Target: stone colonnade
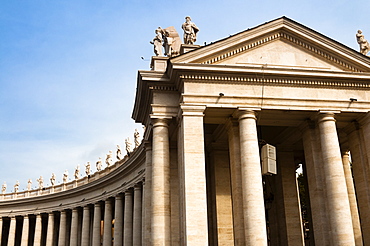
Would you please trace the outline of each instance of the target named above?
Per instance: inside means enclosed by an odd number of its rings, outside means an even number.
[[[77,207],[47,213],[31,214],[20,216],[0,218],[0,244],[8,246],[23,245],[68,246],[105,246],[142,245],[143,225],[142,220],[144,212],[142,202],[143,204],[142,190],[145,189],[145,182],[140,182],[133,187],[128,189],[123,192],[95,203],[85,205]]]

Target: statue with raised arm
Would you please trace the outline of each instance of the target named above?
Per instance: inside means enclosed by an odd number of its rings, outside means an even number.
[[[4,182],[2,186],[2,194],[5,194],[6,193],[7,185],[5,181]]]
[[[80,169],[80,165],[77,165],[76,170],[75,168],[74,176],[75,180],[79,179]]]
[[[102,168],[102,164],[101,157],[99,157],[98,161],[96,163],[96,168],[98,172],[100,172]]]
[[[56,176],[53,172],[50,179],[50,181],[52,186],[55,186]]]
[[[154,40],[149,42],[154,45],[154,52],[156,56],[163,56],[162,48],[163,36],[163,31],[161,27],[159,27],[155,30],[156,36],[152,39]]]
[[[171,26],[164,29],[163,30],[163,39],[164,55],[170,57],[176,56],[179,54],[180,50],[181,43],[181,39],[175,28],[176,27]]]
[[[199,33],[199,28],[192,22],[190,16],[186,16],[188,17],[185,17],[186,22],[182,24],[182,28],[184,31],[184,44],[194,44],[196,41],[198,31]]]
[[[134,136],[134,140],[135,148],[137,148],[140,144],[139,140],[140,136],[140,134],[137,129],[135,129]]]
[[[19,181],[17,180],[14,186],[14,193],[17,193],[19,189],[19,185],[20,185]]]
[[[132,151],[131,149],[131,145],[132,145],[129,138],[128,138],[126,139],[125,140],[126,150],[128,157]]]
[[[37,178],[38,185],[40,190],[43,189],[44,185],[44,181],[42,176],[40,176],[38,180]]]
[[[118,161],[122,159],[122,156],[121,149],[120,145],[117,145],[116,157]]]
[[[68,176],[69,174],[67,168],[63,174],[63,183],[67,183],[68,181]]]
[[[28,179],[27,186],[27,191],[30,191],[32,188],[32,180],[30,179]]]
[[[112,155],[113,155],[112,151],[109,151],[107,155],[106,153],[106,158],[105,162],[107,165],[107,167],[110,167],[112,163]]]
[[[87,162],[87,164],[85,164],[85,172],[87,176],[89,176],[91,172],[91,167],[90,162]]]
[[[358,30],[357,35],[356,33],[356,38],[358,43],[360,46],[360,52],[364,55],[368,55],[366,54],[370,51],[370,47],[369,42],[365,39],[364,35],[363,35],[361,30]]]

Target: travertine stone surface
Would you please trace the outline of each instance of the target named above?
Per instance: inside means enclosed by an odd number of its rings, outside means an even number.
[[[22,233],[21,242],[21,246],[28,246],[29,230],[29,220],[28,215],[27,215],[23,217],[23,224]]]
[[[170,171],[169,148],[169,140],[167,119],[158,118],[153,120],[153,124],[152,167],[152,204],[151,239],[153,245],[170,245],[170,189],[169,191],[170,183]]]
[[[346,184],[338,139],[335,121],[333,113],[323,113],[319,115],[318,123],[320,132],[320,139],[324,168],[323,167],[326,192],[326,201],[330,209],[328,211],[332,233],[332,241],[334,245],[355,245],[351,214]]]
[[[70,244],[70,246],[77,246],[78,244],[78,210],[79,209],[75,208],[73,209],[72,210],[71,227]]]
[[[133,195],[131,190],[127,190],[125,193],[125,202],[124,209],[125,207],[124,214],[124,245],[133,245],[133,196],[132,198]]]
[[[81,246],[89,246],[90,236],[90,207],[88,206],[84,206],[83,209],[82,227],[81,236]]]
[[[54,238],[54,213],[52,212],[48,214],[47,232],[46,239],[46,246],[53,246]]]
[[[183,144],[179,146],[179,156],[180,190],[182,205],[181,210],[182,221],[181,228],[183,235],[183,240],[182,244],[187,245],[195,245],[204,246],[208,245],[207,207],[206,184],[204,145],[203,120],[205,107],[201,106],[186,106],[181,106],[182,114],[181,126],[179,130],[179,141]]]
[[[112,244],[112,211],[112,202],[110,199],[108,199],[106,200],[105,201],[104,215],[103,238],[103,246],[111,246]]]
[[[16,218],[14,217],[12,217],[10,221],[10,225],[8,237],[8,241],[7,245],[10,246],[14,246],[15,244],[15,240],[16,224]]]
[[[36,217],[35,231],[34,240],[34,246],[39,245],[41,245],[42,229],[42,221],[41,214],[37,214]]]
[[[148,141],[149,142],[145,142],[145,151],[146,155],[145,164],[146,173],[144,189],[144,211],[145,215],[144,216],[145,220],[144,225],[144,242],[148,242],[148,244],[150,244],[151,236],[151,217],[152,213],[151,208],[151,204],[152,182],[152,147],[150,142]]]
[[[229,149],[230,163],[230,172],[231,178],[233,214],[234,234],[235,245],[240,246],[245,244],[244,228],[243,209],[243,200],[241,199],[242,195],[242,189],[241,168],[240,147],[239,130],[239,126],[236,120],[230,119],[227,124],[228,132]]]
[[[93,233],[92,242],[92,246],[100,246],[101,244],[101,205],[100,203],[96,203],[94,204],[94,208],[93,227]]]
[[[245,241],[245,245],[254,245],[263,246],[267,245],[267,235],[265,221],[265,210],[263,193],[261,169],[258,142],[257,138],[256,117],[255,111],[249,110],[239,110],[238,114],[240,138],[241,171],[243,194],[243,209],[244,219]]]
[[[114,246],[122,246],[123,244],[123,203],[122,194],[121,196],[120,194],[115,197],[115,204],[114,227]]]
[[[326,193],[324,188],[325,186],[323,178],[322,167],[323,163],[322,159],[321,146],[319,141],[317,141],[318,137],[318,130],[315,129],[311,123],[311,125],[306,127],[303,131],[303,140],[305,159],[306,168],[308,185],[309,189],[310,201],[313,224],[311,227],[314,231],[315,244],[320,245],[331,245],[330,227],[330,223],[328,221],[328,215],[326,203]]]
[[[355,239],[356,246],[360,246],[363,245],[362,235],[360,222],[356,197],[354,186],[352,173],[351,169],[350,152],[348,151],[342,151],[342,159],[344,172],[346,181],[347,189],[350,205],[352,220],[353,228]]]
[[[140,245],[142,244],[141,240],[142,222],[142,194],[141,185],[137,183],[134,187],[134,197],[133,216],[133,237],[132,235],[133,241],[133,245]]]

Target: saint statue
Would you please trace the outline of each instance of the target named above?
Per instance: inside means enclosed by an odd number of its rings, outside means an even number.
[[[41,175],[38,180],[37,178],[38,185],[40,190],[43,189],[44,185],[43,177]]]
[[[68,181],[68,177],[69,173],[68,175],[68,170],[66,169],[63,175],[63,183],[67,183]]]
[[[182,28],[184,31],[184,44],[194,44],[195,41],[196,43],[196,38],[198,31],[199,33],[199,28],[192,22],[190,16],[186,16],[188,17],[185,17],[186,22],[182,24]]]
[[[85,164],[85,172],[87,176],[89,176],[91,172],[91,167],[90,162],[87,162],[87,164]]]
[[[356,38],[358,43],[360,46],[360,52],[364,55],[368,55],[366,54],[370,51],[370,47],[369,42],[365,39],[364,35],[363,35],[361,30],[358,30],[357,35],[356,33]]]
[[[99,157],[98,161],[96,163],[96,168],[98,172],[100,172],[102,168],[102,166],[101,157]]]
[[[32,187],[32,180],[30,179],[28,179],[27,186],[27,191],[30,191]]]
[[[117,145],[116,157],[118,161],[122,159],[122,155],[120,145]]]
[[[112,163],[112,153],[113,155],[112,151],[109,151],[107,155],[106,153],[106,158],[105,162],[107,165],[107,167],[110,167]]]
[[[56,176],[53,172],[52,175],[50,179],[51,185],[54,186],[55,186]]]
[[[80,167],[78,164],[75,170],[74,175],[75,180],[77,180],[79,177],[80,171]]]
[[[126,150],[128,157],[132,151],[131,150],[131,143],[128,137],[127,139],[125,139]]]
[[[2,194],[5,194],[6,193],[7,185],[5,181],[4,180],[4,184],[2,186]]]
[[[140,136],[140,134],[137,129],[135,129],[134,136],[134,140],[135,148],[137,148],[140,144],[139,140]]]
[[[17,180],[15,185],[14,186],[14,193],[17,193],[19,189],[19,185],[20,185],[19,181]]]
[[[163,56],[162,47],[163,38],[162,33],[163,35],[163,31],[161,27],[159,27],[155,30],[156,36],[152,39],[154,40],[149,42],[154,45],[154,52],[156,56]]]

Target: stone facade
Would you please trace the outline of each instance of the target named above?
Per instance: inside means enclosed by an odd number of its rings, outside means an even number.
[[[135,104],[131,118],[145,126],[144,141],[128,157],[114,164],[101,175],[95,174],[85,181],[77,180],[67,189],[60,187],[47,188],[36,194],[4,194],[0,203],[0,227],[1,245],[107,245],[344,245],[370,245],[370,180],[369,176],[370,146],[370,58],[287,18],[283,17],[202,47],[192,44],[182,45],[178,57],[152,57],[152,71],[139,71]],[[266,142],[276,147],[277,175],[262,175],[260,149]],[[302,163],[307,202],[307,218],[303,220],[295,168]]]

